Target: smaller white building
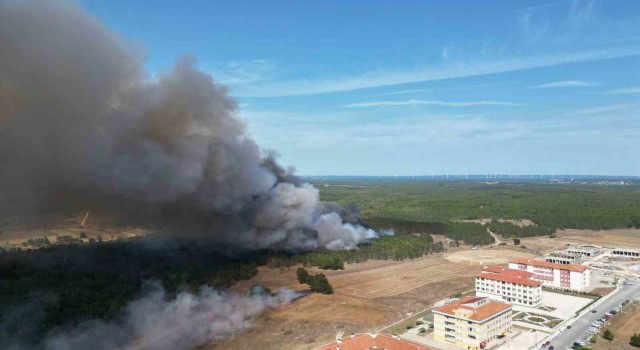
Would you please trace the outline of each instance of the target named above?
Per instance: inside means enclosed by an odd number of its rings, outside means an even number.
[[[487,297],[493,300],[510,303],[516,306],[537,307],[542,305],[542,282],[531,279],[534,273],[495,266],[483,268],[481,273],[476,278],[476,296],[483,297]]]
[[[612,250],[612,254],[618,256],[636,257],[640,257],[640,252],[632,249],[618,248]]]
[[[543,261],[522,258],[509,263],[509,268],[532,273],[531,279],[542,282],[543,285],[548,287],[572,290],[577,291],[585,291],[590,284],[590,269],[583,265],[575,264],[559,264]]]

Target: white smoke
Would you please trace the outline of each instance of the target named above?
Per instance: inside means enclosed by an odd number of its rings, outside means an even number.
[[[123,316],[119,321],[110,322],[94,321],[86,322],[70,330],[50,335],[45,342],[45,348],[49,350],[70,350],[81,349],[104,350],[120,349],[133,350],[176,350],[187,349],[213,341],[222,341],[251,326],[256,317],[268,309],[272,309],[290,302],[299,295],[295,291],[283,290],[274,295],[260,296],[250,296],[220,292],[205,286],[196,294],[185,292],[179,293],[174,300],[167,301],[164,289],[159,284],[152,284],[152,290],[145,296],[129,303]]]

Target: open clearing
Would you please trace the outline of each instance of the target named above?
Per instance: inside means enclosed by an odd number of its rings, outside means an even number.
[[[47,237],[51,243],[56,243],[58,237],[65,236],[70,236],[78,239],[83,231],[87,237],[82,240],[87,244],[90,238],[96,239],[100,238],[105,241],[114,240],[121,238],[129,238],[149,234],[152,230],[136,227],[124,226],[118,223],[118,216],[113,214],[102,214],[95,212],[90,215],[86,212],[79,212],[72,215],[54,214],[44,215],[40,217],[10,217],[0,218],[1,227],[0,234],[0,248],[32,249],[37,247],[29,246],[24,246],[23,242],[32,239]]]
[[[287,306],[267,313],[265,317],[258,320],[255,328],[236,338],[214,346],[209,349],[286,349],[313,349],[334,339],[337,332],[372,332],[421,310],[430,308],[433,303],[457,293],[473,289],[475,276],[485,263],[505,263],[512,258],[531,255],[514,249],[502,248],[484,248],[476,250],[454,248],[447,253],[435,254],[405,261],[376,260],[346,265],[344,270],[323,271],[334,288],[334,295],[313,294],[298,300]],[[295,274],[296,267],[273,269],[262,267],[254,278],[237,283],[231,290],[244,293],[255,283],[263,284],[275,291],[280,288],[305,289],[306,285],[298,285]],[[315,269],[308,269],[310,273],[321,272]]]
[[[585,244],[589,244],[612,248],[619,247],[626,247],[640,249],[640,229],[627,229],[605,230],[600,231],[584,230],[567,229],[565,230],[559,230],[557,233],[558,238],[572,243]]]

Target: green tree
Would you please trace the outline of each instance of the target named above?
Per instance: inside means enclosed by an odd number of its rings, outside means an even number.
[[[87,234],[85,232],[81,232],[79,237],[83,239],[86,239],[87,238]]]
[[[610,340],[610,341],[614,339],[614,335],[607,327],[604,332],[602,336],[605,339]]]
[[[299,283],[303,284],[308,283],[309,275],[307,271],[303,267],[299,267],[296,271],[297,278]]]
[[[639,347],[640,349],[640,333],[634,333],[634,335],[632,335],[630,339],[630,343],[629,344],[635,347]]]
[[[514,245],[520,245],[521,242],[519,238],[515,238],[513,239]]]
[[[312,290],[318,292],[322,294],[333,294],[333,290],[325,275],[321,273],[314,276],[309,276],[307,280]]]

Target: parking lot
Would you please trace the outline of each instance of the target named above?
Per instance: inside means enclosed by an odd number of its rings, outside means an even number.
[[[611,295],[602,301],[584,311],[576,320],[571,323],[571,329],[565,328],[563,332],[556,335],[551,341],[552,344],[556,350],[565,350],[571,348],[575,341],[587,343],[595,330],[592,328],[597,320],[602,319],[611,310],[618,308],[625,300],[632,300],[640,295],[640,286],[636,284],[634,285],[623,285]]]

